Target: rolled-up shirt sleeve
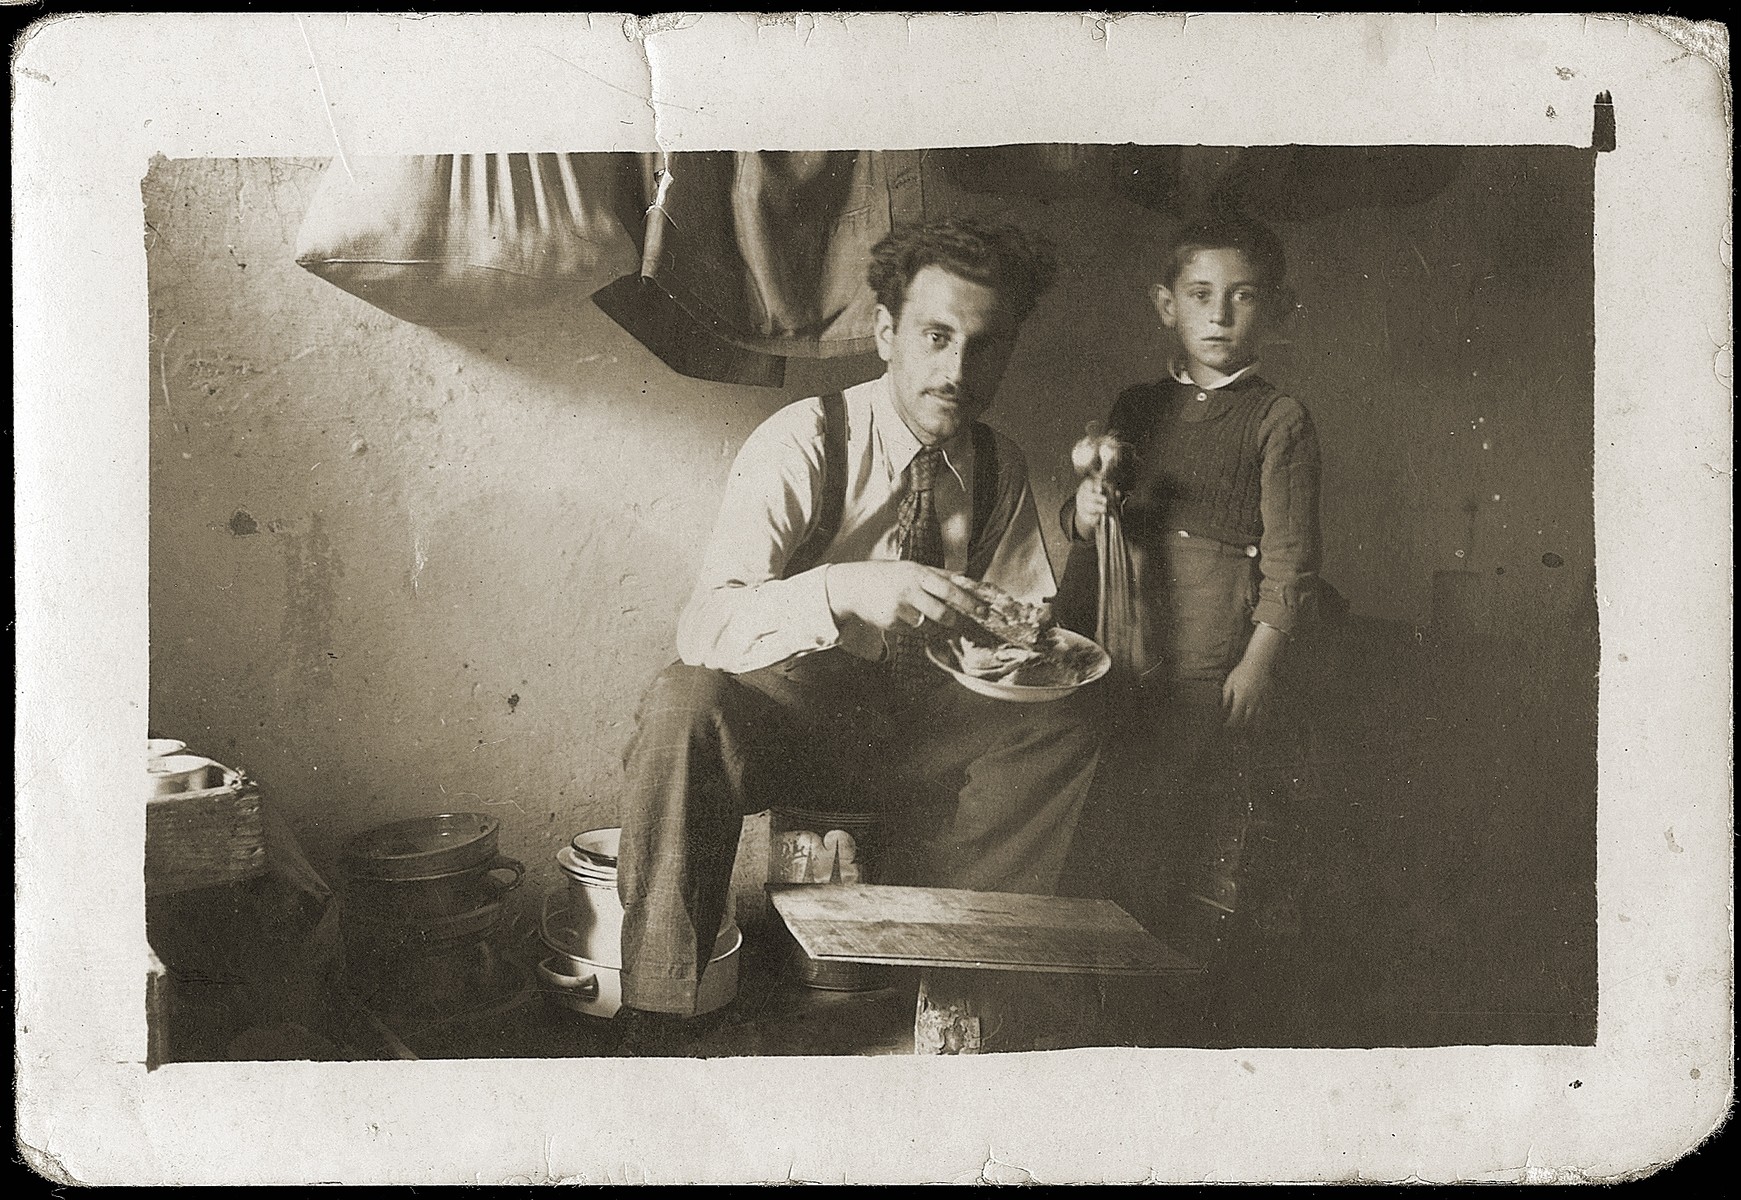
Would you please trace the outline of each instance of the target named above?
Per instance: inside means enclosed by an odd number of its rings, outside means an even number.
[[[841,636],[828,601],[826,564],[783,580],[785,564],[806,538],[821,497],[823,471],[820,405],[795,405],[776,414],[752,432],[734,461],[692,596],[679,618],[677,638],[678,657],[687,664],[741,674],[838,644]]]
[[[1316,604],[1322,551],[1319,517],[1320,451],[1315,428],[1307,410],[1293,398],[1281,397],[1270,410],[1259,433],[1262,450],[1261,507],[1264,528],[1259,550],[1259,599],[1252,619],[1293,635],[1310,621]]]
[[[1071,492],[1060,507],[1058,518],[1061,530],[1067,539],[1071,542],[1091,542],[1093,538],[1084,538],[1079,535],[1076,529],[1075,519],[1076,515],[1076,500],[1075,493]]]

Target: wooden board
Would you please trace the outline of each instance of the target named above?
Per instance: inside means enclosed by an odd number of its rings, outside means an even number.
[[[1109,901],[860,884],[838,885],[771,884],[767,886],[774,906],[804,951],[817,959],[905,966],[1150,976],[1196,974],[1203,968],[1153,939],[1134,919]]]

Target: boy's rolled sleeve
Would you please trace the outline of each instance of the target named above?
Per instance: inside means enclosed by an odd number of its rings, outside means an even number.
[[[1075,495],[1073,492],[1063,503],[1059,512],[1060,529],[1069,542],[1085,542],[1094,540],[1082,538],[1076,530],[1076,504]]]
[[[1261,500],[1264,532],[1261,540],[1259,598],[1252,618],[1292,636],[1310,621],[1317,597],[1322,552],[1319,519],[1320,453],[1316,432],[1307,410],[1294,399],[1284,396],[1273,406],[1259,435],[1263,446]]]

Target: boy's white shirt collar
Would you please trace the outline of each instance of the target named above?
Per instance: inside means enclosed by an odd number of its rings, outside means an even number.
[[[1209,391],[1218,390],[1228,386],[1250,373],[1255,372],[1261,364],[1256,360],[1214,384],[1204,385],[1199,384],[1191,378],[1182,360],[1174,360],[1170,366],[1171,375],[1176,382]]]

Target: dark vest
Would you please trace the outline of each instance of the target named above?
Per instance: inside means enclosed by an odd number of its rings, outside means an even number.
[[[1255,545],[1262,539],[1261,484],[1263,450],[1260,434],[1263,422],[1283,393],[1257,376],[1248,376],[1227,387],[1209,393],[1207,420],[1184,420],[1186,409],[1206,403],[1194,399],[1200,389],[1170,380],[1135,388],[1122,397],[1118,433],[1138,449],[1136,461],[1122,476],[1127,499],[1123,515],[1127,533],[1153,538],[1180,530],[1233,545]]]

